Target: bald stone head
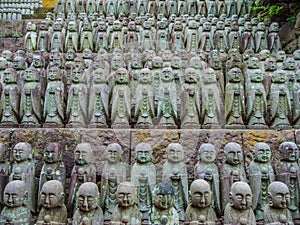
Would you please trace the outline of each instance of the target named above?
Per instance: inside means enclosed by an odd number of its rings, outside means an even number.
[[[64,191],[63,186],[61,182],[56,180],[51,180],[44,183],[40,193],[41,197],[40,198],[40,202],[41,206],[47,209],[52,209],[60,207],[63,204],[64,200]]]
[[[26,204],[27,195],[27,191],[25,182],[20,180],[16,180],[9,182],[6,186],[4,190],[3,201],[6,207],[10,208],[14,208],[19,207]]]
[[[268,198],[270,207],[278,209],[283,209],[287,208],[288,205],[290,200],[290,195],[289,190],[286,184],[282,183],[284,182],[275,181],[270,184],[268,188]]]
[[[239,210],[245,210],[250,208],[252,204],[252,194],[250,186],[245,182],[239,181],[232,184],[230,193],[229,194],[229,202],[232,208]]]
[[[87,183],[83,183],[79,188],[77,194],[77,206],[80,211],[86,212],[90,212],[96,208],[98,207],[98,199],[99,197],[98,188],[96,184],[92,182],[85,182]]]
[[[212,193],[209,186],[208,182],[202,179],[197,179],[192,182],[190,189],[191,204],[195,207],[200,209],[208,207],[211,203],[211,197]]]

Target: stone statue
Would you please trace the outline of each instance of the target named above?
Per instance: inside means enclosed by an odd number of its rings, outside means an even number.
[[[300,70],[299,68],[296,72],[295,79],[295,84],[293,86],[293,120],[293,124],[295,128],[299,128],[300,126]]]
[[[247,224],[256,225],[256,223],[255,216],[251,207],[252,201],[252,193],[249,185],[245,182],[240,181],[232,184],[229,195],[229,201],[226,206],[224,214],[224,225],[239,224]]]
[[[264,63],[264,73],[263,84],[265,88],[267,96],[269,94],[271,86],[273,73],[277,70],[277,68],[276,59],[274,57],[270,57],[266,59]],[[265,50],[268,51],[270,50]]]
[[[214,50],[213,38],[211,32],[211,23],[209,22],[205,22],[203,25],[203,29],[199,38],[199,48],[204,51],[206,52],[210,52],[213,48]]]
[[[49,52],[50,48],[50,42],[51,32],[49,30],[49,22],[45,19],[40,22],[40,27],[39,25],[40,31],[38,32],[37,43],[37,49],[43,52]]]
[[[77,193],[76,203],[77,205],[77,209],[74,214],[73,216],[73,220],[72,225],[79,225],[83,224],[88,218],[90,225],[102,225],[103,223],[103,213],[101,208],[99,205],[99,197],[98,188],[96,184],[92,182],[86,182],[80,186]]]
[[[202,95],[201,99],[203,103],[202,108],[201,116],[203,121],[202,123],[202,127],[205,128],[212,128],[210,127],[220,128],[220,127],[225,124],[223,114],[224,116],[224,107],[223,96],[222,91],[220,86],[217,82],[217,78],[214,69],[210,68],[206,68],[202,77],[203,84],[202,89]]]
[[[67,123],[66,126],[69,127],[84,127],[87,123],[88,114],[87,116],[88,107],[88,89],[86,83],[86,75],[83,70],[82,68],[75,68],[73,71],[72,83],[68,91],[68,96],[66,114]]]
[[[184,40],[187,52],[194,52],[198,49],[198,45],[199,39],[197,28],[197,24],[195,20],[190,20],[186,29]]]
[[[245,51],[247,49],[253,49],[253,51],[255,46],[254,43],[254,36],[252,34],[252,26],[250,21],[246,21],[244,26],[244,30],[242,34],[241,35],[242,46],[241,46],[243,51]]]
[[[2,210],[4,206],[3,198],[4,194],[4,189],[7,184],[9,179],[10,167],[8,160],[8,152],[5,145],[1,143],[0,144],[0,210]]]
[[[111,51],[118,48],[122,49],[123,47],[123,38],[121,28],[122,30],[122,25],[120,21],[119,20],[115,20],[113,23],[113,31],[110,35],[109,40],[109,45],[108,49]]]
[[[201,101],[201,94],[199,84],[199,78],[197,73],[195,69],[193,68],[187,68],[185,71],[183,85],[182,83],[181,98],[181,128],[199,128],[200,126]]]
[[[172,41],[171,46],[171,50],[174,52],[178,51],[179,49],[183,49],[184,47],[184,40],[183,29],[183,25],[181,21],[175,21],[173,26],[173,30],[171,34],[171,39]]]
[[[174,206],[174,190],[172,186],[169,182],[170,181],[164,181],[157,184],[156,185],[153,191],[153,204],[151,212],[151,224],[177,225],[179,225],[179,216]]]
[[[283,64],[283,68],[282,68],[286,73],[287,81],[287,85],[289,92],[290,100],[292,108],[293,108],[293,87],[295,82],[296,70],[296,61],[291,57],[287,57],[284,62]]]
[[[56,21],[56,22],[53,23],[53,32],[50,43],[50,50],[58,50],[59,52],[63,52],[64,48],[65,39],[64,35],[65,35],[62,31],[63,29],[62,24]]]
[[[30,67],[25,70],[24,75],[24,85],[21,91],[20,110],[20,114],[21,122],[22,126],[27,127],[39,127],[41,122],[42,117],[41,113],[42,101],[41,96],[42,92],[41,90],[41,86],[39,82],[39,76],[38,71],[34,68]]]
[[[289,190],[286,184],[278,181],[276,181],[271,183],[268,187],[268,203],[265,208],[264,211],[264,224],[266,225],[281,224],[294,225],[290,210],[288,208],[288,203],[290,199],[289,192]]]
[[[224,210],[226,205],[229,201],[229,197],[228,194],[233,183],[237,182],[238,181],[246,181],[246,175],[243,160],[243,153],[241,148],[239,144],[235,142],[228,142],[224,147],[225,156],[224,161],[224,163],[220,170],[220,179],[221,199],[221,203],[222,211]]]
[[[108,114],[109,96],[109,88],[107,82],[107,74],[104,69],[100,68],[97,68],[97,69],[93,71],[93,75],[91,79],[92,80],[89,93],[89,113],[88,111],[89,117],[89,127],[97,127],[95,128],[103,127],[107,127]]]
[[[234,20],[231,24],[230,29],[230,31],[228,35],[229,45],[229,49],[235,48],[239,50],[241,49],[241,37],[238,30],[238,23],[235,21]]]
[[[127,70],[123,68],[120,68],[116,71],[115,76],[115,85],[113,88],[112,92],[111,103],[112,107],[111,114],[112,127],[124,128],[128,128],[129,126],[131,114],[131,90],[129,86],[129,75]]]
[[[34,162],[32,158],[32,148],[30,144],[26,142],[20,142],[14,146],[13,153],[14,162],[12,165],[12,172],[10,175],[9,179],[10,181],[15,180],[14,178],[15,172],[20,174],[18,179],[24,181],[26,185],[26,189],[28,193],[28,198],[27,205],[28,209],[32,212],[36,212],[35,193],[36,193],[35,188],[35,167]],[[17,172],[17,170],[20,170],[20,172]]]
[[[1,98],[1,116],[2,114],[1,122],[1,126],[8,127],[17,127],[18,125],[19,119],[20,95],[20,91],[17,84],[18,78],[16,70],[12,68],[8,68],[4,71],[3,78],[3,82]]]
[[[270,26],[269,29],[268,38],[267,36],[268,49],[273,53],[278,51],[281,50],[281,42],[280,38],[278,34],[279,30],[279,24],[277,22],[273,22]]]
[[[66,175],[65,166],[62,160],[61,155],[62,154],[60,144],[55,142],[49,142],[44,149],[43,158],[44,163],[40,174],[39,187],[39,193],[40,193],[43,186],[46,181],[51,180],[57,180],[61,182],[64,188],[65,184]]]
[[[29,210],[27,206],[28,194],[26,185],[24,181],[16,180],[13,181],[10,181],[6,186],[4,190],[3,200],[4,206],[3,210],[1,211],[0,218],[0,222],[1,224],[5,224],[9,221],[13,224],[31,225],[31,215]]]
[[[249,171],[249,184],[251,188],[253,194],[252,207],[254,211],[256,216],[256,220],[258,221],[263,219],[263,212],[265,208],[268,203],[268,189],[269,185],[273,182],[275,178],[273,169],[271,163],[270,164],[271,158],[271,151],[269,145],[263,142],[258,142],[253,145],[254,153],[254,160],[250,163],[248,171]]]
[[[50,220],[48,224],[55,224],[62,225],[66,224],[67,220],[67,211],[66,207],[64,203],[64,196],[65,198],[64,190],[63,186],[61,182],[57,180],[50,180],[43,184],[42,188],[39,194],[40,194],[40,202],[41,208],[37,221],[36,225],[44,225],[46,221],[44,220]],[[47,218],[48,215],[51,218]]]
[[[44,104],[43,117],[45,118],[45,122],[42,127],[63,127],[64,117],[64,113],[65,105],[64,103],[66,98],[65,93],[65,89],[64,84],[62,81],[62,77],[60,69],[57,67],[51,67],[48,71],[47,78],[48,82],[45,94],[45,100]]]
[[[255,43],[255,52],[258,53],[262,51],[263,50],[267,50],[268,48],[267,44],[267,40],[266,27],[264,22],[259,22],[257,26],[257,30],[254,35]]]
[[[226,128],[245,128],[243,120],[245,111],[245,102],[244,89],[242,81],[243,81],[242,74],[241,70],[238,68],[233,68],[231,69],[230,69],[227,75],[228,75],[228,80],[225,89],[225,110]]]
[[[291,104],[290,102],[289,91],[286,85],[286,80],[287,80],[285,71],[283,70],[277,70],[273,72],[271,88],[269,95],[270,115],[270,122],[271,128],[283,127],[287,127],[287,129],[290,125],[290,124],[289,120],[291,115]]]
[[[168,67],[162,69],[160,77],[161,81],[161,82],[158,89],[158,101],[157,116],[159,119],[159,126],[161,127],[176,128],[177,112],[177,102],[176,89],[176,85],[174,81],[174,76],[172,73],[172,69]]]
[[[174,207],[177,211],[180,221],[184,221],[184,213],[188,203],[188,192],[187,169],[184,163],[184,151],[182,145],[178,143],[172,143],[168,145],[166,150],[167,156],[167,161],[163,164],[162,180],[166,180],[168,179],[170,183],[173,188],[174,194]]]
[[[215,147],[211,144],[207,143],[208,144],[202,144],[199,149],[198,157],[198,161],[194,168],[194,175],[195,179],[202,179],[207,181],[210,187],[211,193],[211,206],[217,214],[221,214],[220,193],[219,173],[215,161],[217,154]],[[191,192],[190,195],[192,194]]]
[[[227,53],[228,47],[227,37],[225,31],[225,23],[222,21],[218,21],[216,25],[216,30],[213,36],[213,43],[215,47],[220,53],[225,53],[226,51]]]
[[[32,52],[36,50],[37,48],[37,31],[36,24],[32,23],[33,22],[28,22],[27,25],[27,31],[24,38],[24,49],[28,52]]]
[[[79,49],[81,52],[85,49],[89,49],[93,51],[93,37],[92,28],[90,23],[88,19],[89,18],[87,18],[83,20],[83,23],[80,32],[79,45]]]
[[[249,68],[246,73],[247,78],[245,79],[247,80],[251,80],[246,82],[246,90],[247,102],[246,107],[247,113],[246,111],[247,127],[250,128],[257,129],[262,128],[266,128],[267,126],[265,120],[266,115],[267,111],[267,95],[264,87],[262,82],[263,80],[263,73],[261,69],[251,69]],[[248,63],[250,62],[253,57],[249,59]],[[258,58],[253,58],[256,59],[258,62]]]
[[[110,225],[120,225],[125,224],[136,225],[140,225],[141,223],[141,214],[138,208],[135,204],[136,198],[136,192],[135,188],[133,184],[128,182],[123,182],[118,185],[117,192],[116,191],[117,204],[112,214]]]
[[[191,202],[188,207],[185,213],[186,217],[185,218],[185,223],[183,224],[190,225],[197,224],[197,225],[201,222],[204,224],[215,225],[217,219],[216,214],[212,208],[211,206],[212,196],[212,192],[208,183],[208,182],[202,179],[198,179],[193,181],[191,185],[189,194],[191,199]]]
[[[101,200],[102,207],[104,210],[104,221],[108,221],[111,219],[111,215],[113,211],[116,204],[116,193],[118,185],[122,182],[126,180],[127,168],[125,163],[121,162],[122,152],[122,147],[116,143],[112,143],[107,146],[106,151],[106,161],[102,170],[101,183],[102,187]]]
[[[153,124],[153,119],[155,114],[154,101],[154,89],[152,85],[153,77],[150,69],[146,68],[140,70],[138,77],[138,82],[135,93],[135,112],[134,116],[137,122],[136,127],[141,128],[148,128],[152,126]]]
[[[100,20],[98,24],[98,28],[95,41],[95,50],[98,51],[101,49],[103,49],[107,50],[108,46],[108,39],[109,37],[107,33],[107,26],[105,22],[106,21]]]
[[[280,159],[281,160],[276,163],[275,168],[276,180],[283,182],[288,185],[289,190],[290,200],[287,204],[287,208],[290,210],[293,219],[300,219],[299,209],[299,205],[298,203],[300,198],[299,194],[300,186],[300,171],[298,163],[299,157],[299,150],[297,146],[294,142],[284,142],[279,145]]]
[[[78,26],[76,22],[77,21],[69,21],[68,25],[67,30],[65,41],[65,51],[67,52],[72,49],[73,50],[77,52],[78,50],[78,43],[79,39],[78,32]]]
[[[76,195],[79,188],[82,183],[91,182],[97,183],[96,182],[96,169],[94,165],[92,162],[93,152],[91,147],[89,143],[81,143],[76,146],[76,147],[74,151],[75,159],[75,163],[71,173],[71,179],[69,189],[68,211],[71,213],[73,209],[73,205],[76,199]],[[80,168],[82,170],[84,170],[79,172]]]

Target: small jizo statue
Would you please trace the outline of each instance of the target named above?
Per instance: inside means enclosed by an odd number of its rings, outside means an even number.
[[[229,203],[227,203],[224,213],[224,225],[228,225],[237,224],[245,225],[247,224],[256,225],[256,221],[255,216],[251,207],[252,203],[252,194],[250,186],[245,182],[240,181],[232,184],[229,195]]]
[[[5,186],[3,201],[4,203],[4,207],[0,215],[0,224],[5,224],[10,221],[13,224],[18,224],[27,225],[31,224],[31,215],[29,210],[26,204],[27,203],[28,195],[27,189],[26,185],[24,181],[16,180],[8,183],[6,187]]]
[[[215,161],[217,154],[215,147],[211,144],[207,143],[206,144],[202,144],[199,149],[198,157],[198,161],[199,160],[195,166],[194,171],[194,175],[195,179],[202,179],[206,181],[207,181],[210,186],[210,190],[212,191],[211,198],[211,206],[215,211],[216,213],[220,214],[220,208],[221,210],[220,201],[219,174],[217,166],[215,163]]]
[[[75,157],[75,162],[71,175],[71,180],[69,190],[70,190],[69,194],[68,211],[72,211],[73,206],[72,208],[74,202],[76,198],[76,194],[81,184],[87,182],[92,182],[96,183],[96,169],[94,165],[93,163],[92,165],[92,156],[93,158],[92,152],[93,154],[92,149],[89,143],[81,143],[76,146],[74,153]],[[84,171],[79,171],[81,169]]]
[[[136,193],[135,186],[129,182],[123,182],[119,184],[116,194],[117,202],[117,204],[112,214],[111,221],[110,225],[120,225],[124,224],[133,225],[140,225],[141,223],[141,214],[138,208],[135,204],[136,198]]]
[[[179,225],[179,216],[174,206],[174,190],[172,186],[169,182],[170,181],[164,181],[157,184],[156,185],[153,191],[153,204],[151,212],[151,224],[156,224],[175,225]]]
[[[213,225],[217,224],[215,223],[217,219],[215,211],[212,209],[211,204],[212,192],[210,188],[210,186],[208,182],[202,179],[197,179],[192,182],[189,193],[191,200],[191,202],[188,207],[185,213],[185,223],[183,224],[190,225],[199,225],[201,220],[205,224]]]
[[[254,152],[254,157],[253,161],[249,164],[249,183],[253,194],[253,198],[252,207],[254,211],[256,216],[256,220],[263,220],[263,211],[268,202],[267,195],[268,197],[268,188],[269,184],[273,182],[275,178],[274,173],[272,166],[270,162],[271,158],[271,151],[269,145],[263,142],[258,142],[253,146]]]
[[[162,179],[165,180],[169,179],[169,181],[173,189],[175,197],[174,200],[174,206],[178,213],[180,221],[184,221],[184,213],[188,203],[188,186],[187,173],[187,169],[184,162],[184,151],[182,145],[178,143],[172,143],[168,145],[166,150],[167,154],[167,160],[163,166],[163,170]]]
[[[291,212],[293,219],[299,219],[300,217],[299,213],[300,185],[300,171],[298,162],[299,158],[299,150],[297,145],[293,142],[284,142],[280,144],[279,149],[280,155],[280,159],[275,166],[276,180],[283,182],[288,185],[289,190],[290,194],[290,200],[287,204],[287,207]]]
[[[243,153],[241,147],[238,143],[234,142],[230,142],[225,145],[224,149],[225,153],[225,160],[223,165],[220,170],[220,180],[221,196],[222,212],[225,208],[225,207],[229,200],[228,198],[228,194],[233,183],[239,181],[246,181],[246,175],[243,160]]]
[[[72,225],[82,225],[86,219],[86,217],[89,221],[91,225],[102,225],[103,223],[103,213],[101,208],[99,205],[99,197],[98,188],[96,184],[92,182],[86,182],[79,187],[77,194],[76,205],[77,203],[77,209],[74,214],[73,216],[73,220]]]
[[[283,183],[278,181],[276,181],[271,183],[268,187],[268,203],[264,209],[264,224],[266,225],[281,224],[294,225],[290,210],[288,208],[288,203],[290,199],[289,190],[286,184]]]
[[[7,154],[8,152],[6,146],[2,143],[0,143],[0,209],[1,211],[4,206],[3,197],[4,189],[7,184],[9,180],[9,176],[10,168],[8,160],[8,156]]]
[[[64,197],[65,195],[63,186],[61,182],[56,180],[50,180],[52,181],[47,181],[43,186],[40,193],[40,203],[41,207],[42,207],[38,217],[36,225],[44,225],[45,223],[45,217],[48,218],[45,216],[50,216],[50,219],[51,223],[56,223],[54,224],[62,225],[66,224],[67,218],[67,211],[66,207],[64,203]]]

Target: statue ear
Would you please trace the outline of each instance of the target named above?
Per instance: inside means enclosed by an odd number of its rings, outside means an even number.
[[[64,200],[65,194],[63,193],[62,192],[60,198],[60,202],[59,206],[62,206],[64,202]]]
[[[28,201],[28,193],[27,191],[24,193],[23,206],[26,206]]]
[[[231,191],[229,194],[229,202],[232,207],[233,204],[233,195]]]
[[[269,191],[268,194],[268,202],[270,206],[273,206],[272,197],[272,195]]]

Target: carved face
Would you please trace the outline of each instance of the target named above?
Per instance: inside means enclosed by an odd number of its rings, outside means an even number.
[[[172,74],[172,69],[170,68],[164,68],[161,72],[161,80],[164,82],[168,82],[173,81],[174,77],[173,72]]]
[[[257,26],[257,30],[261,31],[265,31],[266,27],[264,22],[259,22]]]
[[[4,50],[1,55],[1,57],[5,58],[7,61],[12,61],[13,55],[13,53],[12,52],[8,50]]]
[[[82,69],[80,68],[76,68],[73,72],[72,82],[75,83],[80,83],[84,82],[84,73]]]
[[[90,144],[86,143],[80,143],[82,144],[78,144],[75,150],[75,163],[78,165],[90,164],[92,155],[91,157],[92,150]]]
[[[111,62],[111,66],[113,70],[117,70],[119,68],[123,67],[124,63],[122,57],[118,56],[116,56],[112,58]]]
[[[218,21],[216,25],[217,30],[223,30],[225,27],[225,23],[222,21]]]
[[[183,149],[181,145],[177,143],[171,143],[167,148],[167,157],[169,162],[177,163],[183,161],[184,155]]]
[[[16,144],[14,148],[13,153],[14,160],[18,162],[22,162],[27,160],[30,159],[31,151],[32,150],[30,144],[23,142]]]
[[[286,59],[284,64],[284,68],[290,70],[295,70],[296,68],[296,63],[294,59],[289,57],[289,58]]]
[[[120,207],[123,208],[129,207],[134,205],[135,203],[136,193],[135,188],[131,183],[127,182],[122,182],[118,187],[116,195],[117,199],[117,202]]]
[[[71,61],[73,61],[75,58],[75,51],[73,49],[69,49],[66,54],[66,60]]]
[[[142,163],[140,164],[146,163],[151,161],[152,153],[152,149],[150,145],[145,143],[141,143],[136,146],[136,159],[137,163]]]
[[[3,82],[7,84],[10,83],[16,83],[17,81],[17,76],[16,72],[13,68],[9,68],[5,70],[4,73],[3,78]]]
[[[91,182],[87,182],[87,183],[82,184],[79,188],[77,196],[77,206],[80,211],[85,212],[90,212],[96,208],[97,208],[98,204],[97,202],[98,198],[98,190],[97,185]]]
[[[35,68],[39,68],[43,67],[43,64],[41,56],[37,55],[33,55],[33,62],[32,63]]]
[[[270,26],[269,30],[271,31],[269,32],[278,32],[279,30],[279,24],[277,22],[273,22]]]
[[[50,163],[48,164],[57,163],[59,160],[59,147],[57,143],[48,143],[44,151],[43,157],[45,162]]]
[[[204,180],[195,180],[191,185],[190,193],[191,199],[191,203],[194,207],[202,209],[208,207],[211,203],[211,196],[212,192],[211,192],[209,184]]]
[[[27,68],[25,71],[25,73],[24,80],[29,82],[34,81],[36,81],[38,76],[37,73],[37,71],[32,68]]]
[[[205,83],[216,83],[217,79],[216,81],[216,75],[214,69],[210,68],[206,69],[205,72],[204,79]]]
[[[181,68],[181,61],[180,57],[176,57],[176,56],[172,58],[171,63],[171,67],[177,69]]]
[[[119,84],[127,84],[129,81],[129,76],[127,70],[123,68],[119,68],[121,69],[118,69],[116,73],[116,77],[115,82]]]
[[[270,57],[270,53],[271,54],[269,50],[262,50],[261,52],[260,50],[259,57],[260,60],[265,60]]]
[[[115,163],[120,162],[121,157],[121,153],[122,149],[120,145],[116,144],[111,144],[107,146],[106,153],[106,160],[111,163]]]
[[[229,79],[230,82],[235,83],[239,83],[241,80],[242,75],[241,70],[237,68],[235,68],[231,69],[228,73]]]
[[[244,182],[237,182],[232,185],[230,194],[230,203],[233,208],[240,210],[245,210],[250,208],[252,203],[252,195],[251,190],[248,184]]]
[[[295,60],[299,60],[300,58],[300,49],[296,50],[293,52],[293,57]]]
[[[257,143],[254,145],[255,157],[255,161],[257,162],[266,163],[270,161],[271,159],[271,151],[269,145],[265,143]]]
[[[237,165],[241,163],[242,163],[243,158],[243,154],[241,148],[239,144],[233,142],[229,142],[231,143],[226,144],[224,148],[226,159],[226,163],[229,164],[233,165]]]
[[[159,185],[164,183],[163,181],[162,183],[156,184],[161,186],[159,187],[156,186],[153,191],[153,203],[157,208],[165,210],[166,209],[168,209],[172,207],[174,202],[174,192],[173,188],[169,183],[169,182],[163,185],[161,185]]]
[[[53,209],[59,207],[63,202],[64,195],[63,191],[63,187],[61,183],[60,182],[55,180],[53,180],[46,182],[43,186],[40,195],[40,202],[41,206],[47,209]]]
[[[299,150],[297,146],[294,142],[283,142],[279,147],[280,155],[282,160],[290,162],[294,162],[298,160],[296,159],[299,159]]]
[[[252,82],[261,82],[263,79],[263,75],[262,70],[258,69],[255,69],[255,70],[251,72],[250,78]]]
[[[290,199],[290,195],[288,187],[283,183],[281,182],[273,182],[269,185],[268,192],[269,203],[272,208],[281,209],[285,209],[289,205]]]
[[[163,61],[161,57],[154,57],[152,61],[152,66],[155,68],[161,68],[163,64]]]
[[[285,83],[287,78],[286,75],[285,71],[283,70],[278,70],[274,71],[272,78],[272,82],[277,83]]]
[[[265,63],[265,70],[268,71],[275,71],[277,68],[277,66],[275,58],[268,58]]]
[[[51,67],[48,72],[48,79],[52,81],[60,79],[59,78],[59,69],[56,67]]]
[[[203,30],[205,31],[209,31],[211,28],[211,23],[209,22],[205,22],[203,25]]]
[[[196,83],[198,79],[198,77],[195,69],[191,68],[187,68],[185,72],[185,82],[188,83]]]
[[[122,27],[121,23],[119,23],[121,22],[117,20],[113,22],[113,30],[115,30],[116,31],[121,29]]]
[[[91,50],[89,49],[84,49],[83,54],[83,58],[88,59],[92,59],[93,58],[93,54]]]
[[[136,69],[143,67],[142,66],[142,64],[141,59],[137,58],[134,58],[131,63],[131,68]]]
[[[201,162],[206,163],[213,163],[215,161],[216,157],[216,152],[215,147],[211,144],[202,144],[199,150],[199,160],[201,160]]]
[[[0,58],[0,69],[3,70],[7,68],[7,60],[5,58],[1,57]]]
[[[16,57],[13,62],[13,68],[17,70],[24,69],[25,69],[26,65],[25,59],[21,57]]]
[[[3,197],[3,201],[6,207],[11,208],[15,208],[24,205],[24,203],[27,197],[26,186],[27,185],[23,182],[25,181],[10,181],[5,188]]]
[[[285,60],[286,59],[286,55],[285,51],[278,51],[276,54],[276,60],[280,62]]]
[[[93,73],[93,78],[95,83],[105,83],[106,81],[105,70],[100,68],[98,69],[96,69]]]
[[[148,84],[146,83],[151,83],[152,79],[152,75],[150,70],[145,68],[146,69],[142,69],[139,74],[139,82],[141,83]]]

